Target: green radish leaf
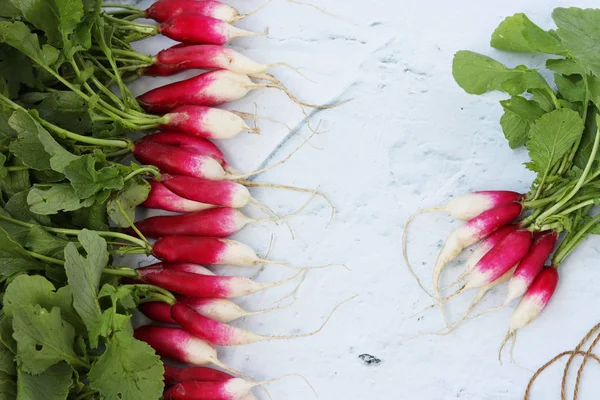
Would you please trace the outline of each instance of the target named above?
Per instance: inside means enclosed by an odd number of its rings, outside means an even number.
[[[50,93],[43,93],[42,99],[35,99],[31,96],[26,96],[25,100],[30,99],[36,103],[31,105],[37,110],[40,116],[47,121],[69,131],[82,135],[86,134],[91,130],[92,124],[90,113],[90,107],[88,102],[75,93],[70,91],[58,91]],[[22,95],[21,100],[24,100]]]
[[[559,74],[555,74],[554,79],[559,91],[563,98],[571,102],[579,102],[584,103],[586,94],[586,89],[584,81],[581,77],[576,75],[567,77]]]
[[[157,399],[161,397],[164,388],[163,377],[163,366],[160,359],[149,345],[133,338],[130,333],[121,331],[115,333],[106,344],[106,351],[91,368],[88,377],[90,386],[99,391],[102,396],[107,399],[116,399],[139,400]]]
[[[0,17],[6,18],[10,19],[20,17],[21,15],[19,9],[14,6],[10,1],[4,1],[0,2]]]
[[[57,237],[49,233],[44,229],[39,226],[34,226],[28,230],[26,242],[26,246],[29,250],[52,258],[63,259],[64,255],[64,249],[70,241]]]
[[[553,19],[558,28],[557,33],[571,57],[576,59],[595,75],[600,77],[600,58],[597,57],[600,52],[600,9],[581,9],[572,7],[570,8],[555,8],[552,14]]]
[[[15,340],[13,337],[12,318],[9,317],[3,314],[0,314],[0,342],[13,353],[13,358],[17,351],[17,345]]]
[[[585,67],[576,61],[571,59],[548,59],[546,62],[546,68],[561,74],[569,76],[572,75],[585,75]]]
[[[15,359],[14,355],[10,349],[4,345],[5,344],[0,343],[0,372],[9,375],[14,376],[17,374],[16,370]]]
[[[509,146],[514,149],[525,144],[529,138],[529,132],[531,124],[541,117],[545,112],[537,103],[519,96],[515,96],[508,100],[500,101],[501,104],[504,109],[504,113],[500,121],[505,137],[509,142]]]
[[[23,371],[19,370],[17,383],[18,393],[16,400],[29,400],[33,399],[40,400],[66,400],[69,394],[71,386],[73,385],[73,371],[69,365],[64,361],[52,366],[45,371],[38,375],[33,375]]]
[[[588,94],[589,92],[590,99],[598,109],[600,106],[600,78],[593,75],[588,75],[587,80]]]
[[[125,188],[108,201],[106,207],[111,220],[119,227],[129,227],[127,220],[119,208],[117,201],[121,204],[126,214],[132,222],[135,220],[135,213],[136,207],[145,201],[150,191],[150,185],[146,180],[133,178],[126,182]]]
[[[0,398],[5,399],[13,399],[17,398],[17,394],[16,379],[14,378],[11,379],[5,375],[0,381]]]
[[[582,133],[585,125],[577,112],[567,109],[559,109],[542,116],[530,129],[530,139],[526,145],[532,162],[526,164],[529,169],[542,175],[547,176],[550,170],[571,148]]]
[[[24,170],[18,171],[9,172],[4,178],[0,180],[0,187],[1,191],[5,193],[7,197],[11,198],[16,194],[25,190],[29,189],[31,187],[30,174],[28,170]],[[11,165],[23,165],[20,163],[12,162]]]
[[[99,345],[99,337],[108,338],[115,332],[121,331],[132,332],[132,326],[130,320],[130,316],[118,313],[115,307],[111,307],[103,312],[95,322],[93,326],[89,329],[88,334],[91,349],[96,349]]]
[[[0,23],[0,42],[8,44],[26,55],[38,65],[53,68],[59,59],[60,53],[58,49],[48,44],[41,46],[37,35],[31,31],[27,25],[20,21],[12,22],[4,21]]]
[[[64,170],[65,175],[70,182],[80,199],[85,199],[96,194],[100,191],[105,189],[112,190],[119,190],[123,188],[124,184],[123,178],[121,177],[118,169],[114,167],[106,167],[96,170],[96,164],[97,160],[94,155],[86,155],[78,158],[71,162]]]
[[[523,13],[518,13],[514,15],[506,18],[496,29],[492,35],[491,46],[498,49],[503,50],[519,52],[545,53],[552,54],[564,54],[565,50],[560,41],[556,39],[553,35],[545,31],[535,24]]]
[[[31,60],[24,54],[18,50],[5,44],[0,44],[0,76],[7,77],[8,98],[15,99],[18,95],[22,85],[32,88],[36,86],[37,81]]]
[[[105,203],[97,199],[95,203],[88,207],[77,210],[72,213],[72,222],[80,228],[84,228],[99,231],[106,231],[110,229],[107,223],[107,213]]]
[[[80,366],[82,362],[74,352],[73,345],[75,338],[75,330],[72,325],[61,318],[61,310],[56,306],[49,311],[39,305],[33,306],[20,306],[13,314],[14,337],[17,342],[17,359],[23,371],[33,374],[41,374],[54,364],[65,361],[72,365]]]
[[[27,201],[30,206],[31,211],[37,214],[46,215],[56,214],[62,211],[73,211],[81,208],[88,207],[95,201],[94,197],[82,200],[77,196],[73,187],[69,184],[57,184],[46,190],[34,187],[28,193]]]
[[[503,91],[512,95],[518,95],[532,89],[550,89],[547,83],[541,75],[536,71],[521,65],[511,69],[489,57],[469,51],[460,51],[455,54],[453,64],[453,75],[456,81],[467,93],[474,94],[482,94],[487,92],[496,90]]]
[[[0,280],[3,280],[16,274],[23,273],[32,270],[44,270],[44,264],[32,258],[24,248],[12,239],[4,229],[0,228]]]
[[[99,285],[102,273],[108,264],[109,258],[106,241],[96,233],[88,230],[83,230],[78,236],[79,240],[87,254],[87,258],[80,255],[76,247],[73,243],[68,244],[64,250],[65,262],[65,268],[69,283],[73,291],[73,305],[84,322],[88,330],[92,328],[98,317],[102,314],[98,298],[98,293]]]
[[[28,190],[24,190],[12,196],[7,203],[4,210],[9,213],[11,217],[26,222],[35,222],[47,226],[51,225],[51,219],[47,216],[39,215],[32,212],[27,202]]]
[[[582,135],[581,141],[574,159],[574,165],[583,171],[591,155],[594,140],[597,133],[598,126],[597,128],[596,118],[597,112],[591,112],[587,119],[584,131]],[[596,154],[596,161],[600,161],[600,154]]]

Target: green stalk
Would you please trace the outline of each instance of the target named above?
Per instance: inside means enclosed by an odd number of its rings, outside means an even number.
[[[148,173],[152,175],[153,175],[156,180],[160,180],[161,176],[160,172],[159,171],[156,167],[143,167],[133,171],[124,178],[125,182],[129,180],[138,175]]]
[[[552,263],[553,265],[557,265],[561,263],[577,246],[585,237],[586,232],[591,229],[594,225],[600,221],[600,214],[598,214],[590,221],[579,231],[569,240],[565,239],[561,244],[557,250],[553,258]]]
[[[127,21],[111,16],[107,14],[103,14],[103,18],[120,26],[118,28],[126,29],[145,34],[151,36],[155,35],[159,33],[158,27],[152,25],[136,23],[131,21]]]
[[[583,105],[584,105],[582,117],[584,124],[586,123],[589,106],[590,96],[590,92],[589,88],[588,83],[587,73],[583,73],[583,78],[585,89],[585,96]],[[569,165],[573,161],[582,139],[582,135],[579,135],[574,145],[569,154],[568,159]],[[564,171],[560,171],[561,174],[567,170],[562,170]]]
[[[110,275],[123,277],[136,278],[139,276],[135,270],[127,267],[128,268],[104,268],[103,273]]]
[[[585,201],[575,205],[559,213],[561,214],[558,215],[567,215],[571,213],[572,212],[590,205],[593,205],[595,202],[594,198],[589,200]]]
[[[127,287],[139,288],[156,292],[161,294],[168,298],[173,302],[177,299],[173,296],[171,292],[158,286],[147,284],[133,284],[131,285],[123,285]]]
[[[20,171],[29,170],[29,167],[25,166],[10,166],[5,169],[9,172],[16,172]]]
[[[64,261],[59,259],[53,258],[37,253],[31,251],[27,251],[28,254],[32,257],[51,264],[62,265],[60,266],[64,265]]]

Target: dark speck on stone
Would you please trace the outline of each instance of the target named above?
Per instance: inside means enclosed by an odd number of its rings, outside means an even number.
[[[366,365],[376,365],[381,364],[382,360],[376,357],[369,354],[362,354],[357,357]]]

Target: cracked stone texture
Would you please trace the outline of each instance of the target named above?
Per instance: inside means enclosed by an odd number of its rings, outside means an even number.
[[[318,83],[308,82],[286,67],[273,71],[298,97],[317,104],[354,99],[336,110],[312,111],[313,126],[321,120],[321,133],[282,167],[262,175],[256,180],[324,190],[336,205],[335,220],[327,227],[329,208],[317,197],[303,213],[289,221],[296,235],[293,241],[286,226],[263,223],[250,226],[235,236],[265,255],[272,234],[274,239],[269,258],[306,266],[345,262],[353,271],[337,267],[311,272],[298,292],[298,300],[288,309],[237,321],[235,325],[266,334],[294,334],[317,329],[335,304],[356,294],[361,295],[339,310],[322,332],[313,338],[259,343],[243,347],[218,349],[223,362],[261,380],[295,372],[308,378],[322,399],[463,399],[520,399],[533,370],[557,353],[574,347],[584,333],[600,319],[598,285],[599,279],[597,238],[588,239],[564,264],[559,288],[546,313],[519,334],[514,353],[516,363],[498,364],[497,350],[504,336],[511,310],[507,309],[467,323],[449,337],[427,336],[405,340],[418,333],[442,329],[441,315],[432,309],[415,318],[409,317],[432,302],[420,291],[401,261],[400,241],[403,223],[416,208],[443,203],[448,197],[479,189],[508,189],[526,191],[533,176],[523,168],[526,152],[509,150],[499,127],[501,93],[471,97],[456,86],[451,75],[452,54],[465,48],[491,55],[512,66],[522,63],[541,68],[544,58],[501,53],[489,48],[490,34],[504,17],[522,11],[543,27],[552,28],[550,13],[555,6],[597,7],[593,1],[459,1],[329,0],[320,5],[335,17],[281,0],[274,1],[258,14],[237,25],[257,32],[270,27],[269,38],[238,39],[231,45],[249,57],[268,63],[286,60]],[[225,107],[237,110],[255,112],[289,126],[261,120],[262,135],[243,135],[220,144],[239,171],[251,171],[281,159],[303,141],[310,133],[297,106],[275,89],[263,89]],[[457,223],[441,213],[419,217],[410,233],[410,257],[418,273],[430,288],[432,263],[445,237]],[[251,190],[254,196],[284,215],[302,205],[309,195],[264,188]],[[297,400],[314,396],[300,379],[288,378],[268,388],[275,399]],[[558,399],[561,368],[553,367],[542,377],[532,393],[534,399]],[[266,308],[293,289],[292,285],[238,300],[248,310]],[[272,282],[294,273],[280,266],[269,266],[257,279]],[[457,319],[475,294],[468,292],[448,305],[450,315]],[[137,46],[151,54],[172,44],[164,38],[154,38]],[[167,79],[142,79],[132,86],[138,93],[184,76]],[[505,288],[497,288],[486,297],[483,308],[500,304]],[[230,1],[245,13],[263,4],[263,0]],[[594,383],[588,380],[581,386],[581,398],[597,393]],[[463,257],[448,268],[447,283],[459,274]],[[360,358],[365,353],[383,361],[369,366]],[[222,267],[221,272],[252,275],[252,271]]]

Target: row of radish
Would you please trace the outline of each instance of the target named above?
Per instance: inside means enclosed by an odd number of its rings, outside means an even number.
[[[158,240],[151,246],[151,254],[163,262],[135,270],[123,268],[116,273],[126,279],[153,285],[176,295],[176,302],[168,295],[140,305],[140,311],[156,323],[135,329],[135,337],[148,343],[161,356],[174,361],[196,365],[182,368],[165,367],[166,399],[198,399],[247,400],[255,398],[251,389],[264,383],[241,379],[219,371],[200,366],[211,364],[252,379],[220,363],[214,346],[236,346],[264,340],[291,338],[286,336],[264,336],[228,325],[235,319],[275,310],[280,308],[251,312],[243,309],[229,299],[282,285],[305,275],[307,271],[280,261],[270,261],[260,257],[247,245],[227,238],[249,223],[275,220],[279,218],[252,219],[239,210],[251,204],[262,210],[269,209],[251,196],[248,187],[262,185],[245,179],[265,169],[242,175],[234,169],[217,146],[207,139],[229,139],[241,132],[259,133],[258,128],[249,127],[244,120],[249,115],[213,108],[218,105],[240,99],[253,89],[271,87],[283,90],[296,102],[303,105],[274,76],[265,73],[270,68],[284,64],[262,65],[224,46],[231,38],[257,35],[229,24],[245,17],[231,7],[215,0],[158,0],[146,11],[127,6],[113,5],[119,10],[108,13],[104,18],[116,28],[116,37],[122,37],[121,43],[159,33],[182,43],[151,57],[140,54],[128,47],[115,51],[120,70],[155,76],[165,76],[189,69],[212,69],[195,77],[154,89],[136,98],[143,108],[152,113],[163,113],[158,123],[144,128],[161,130],[136,141],[132,153],[140,163],[157,166],[161,173],[160,179],[150,180],[151,190],[142,206],[182,214],[156,216],[139,221],[129,229],[129,233]],[[278,282],[259,283],[243,276],[218,276],[201,265],[253,266],[265,263],[279,264],[299,270],[293,277]],[[157,27],[131,22],[137,18],[151,18],[160,23]],[[308,192],[312,191],[279,185],[264,185]],[[268,81],[256,84],[251,77]],[[318,331],[293,337],[307,337]]]
[[[436,260],[433,271],[433,293],[428,292],[417,278],[422,289],[433,298],[443,314],[447,328],[443,334],[450,333],[467,319],[472,318],[470,314],[483,297],[491,288],[508,281],[506,297],[502,305],[485,312],[497,310],[510,304],[513,300],[521,298],[510,319],[506,340],[514,336],[517,330],[526,326],[539,315],[549,302],[558,284],[558,264],[545,265],[557,244],[558,233],[552,230],[536,231],[519,220],[525,210],[525,196],[518,193],[507,191],[482,191],[454,198],[446,206],[423,210],[412,216],[406,224],[403,241],[403,249],[405,260],[414,276],[416,276],[408,261],[406,249],[406,233],[408,225],[415,216],[424,212],[439,211],[446,211],[456,218],[467,222],[453,231],[447,238]],[[465,264],[465,270],[455,284],[464,281],[460,288],[446,298],[441,296],[440,279],[445,267],[465,249],[479,243]],[[462,317],[453,323],[448,322],[444,309],[445,302],[469,289],[479,289],[474,299]]]

